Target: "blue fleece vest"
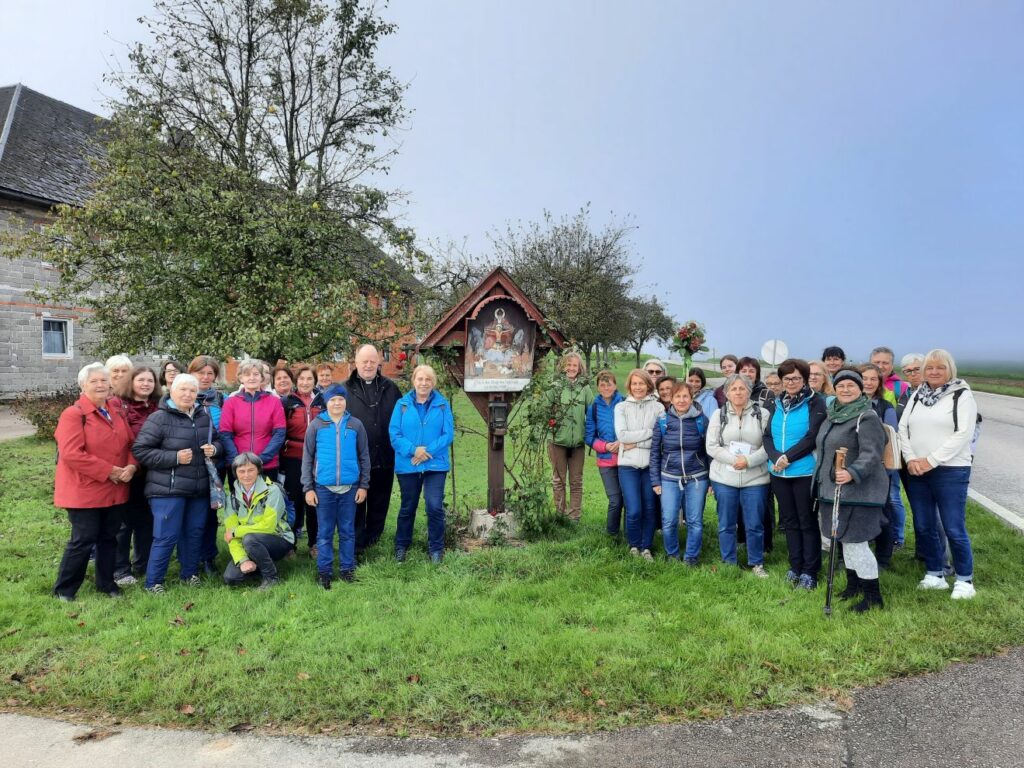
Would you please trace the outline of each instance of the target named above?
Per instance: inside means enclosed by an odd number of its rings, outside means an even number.
[[[807,434],[809,427],[809,405],[813,395],[788,412],[783,407],[781,397],[776,402],[776,406],[770,426],[775,447],[783,455]],[[777,472],[770,461],[771,474],[782,477],[800,477],[814,475],[816,460],[814,451],[791,464],[784,470]]]
[[[317,418],[320,422],[316,435],[315,479],[318,484],[325,486],[353,485],[359,481],[360,475],[357,440],[358,436],[356,430],[348,428],[350,414],[345,413],[336,425],[327,413],[323,412]]]

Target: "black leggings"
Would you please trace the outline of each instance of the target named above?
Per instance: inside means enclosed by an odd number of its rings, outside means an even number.
[[[813,501],[811,497],[812,477],[781,478],[773,475],[771,479],[771,486],[778,503],[780,523],[784,526],[788,551],[790,570],[799,575],[805,574],[817,579],[821,566],[821,536],[818,519],[813,509]]]

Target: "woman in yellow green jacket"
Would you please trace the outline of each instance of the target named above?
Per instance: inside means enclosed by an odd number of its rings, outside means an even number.
[[[282,490],[276,483],[266,480],[262,475],[262,460],[253,452],[242,452],[232,462],[236,481],[227,498],[228,517],[224,520],[225,536],[231,558],[223,576],[224,582],[230,586],[239,585],[257,574],[261,577],[260,590],[267,590],[279,582],[275,562],[287,556],[294,548],[294,535],[287,521],[287,511]]]

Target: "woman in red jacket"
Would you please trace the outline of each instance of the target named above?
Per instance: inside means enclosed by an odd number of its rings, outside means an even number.
[[[295,369],[295,390],[282,399],[287,424],[285,445],[280,463],[284,474],[284,486],[295,507],[295,523],[293,527],[297,546],[301,532],[305,527],[311,557],[316,557],[317,518],[316,507],[307,505],[301,482],[301,469],[304,441],[307,428],[323,409],[322,399],[313,391],[316,384],[315,373],[310,366],[302,365]]]
[[[149,504],[144,492],[146,470],[140,466],[130,484],[129,498],[124,510],[123,523],[118,532],[114,577],[119,588],[136,584],[136,577],[145,573],[152,544],[153,530],[153,520]],[[156,371],[147,367],[139,367],[132,371],[128,387],[129,396],[121,399],[111,398],[111,407],[119,407],[131,428],[133,439],[137,436],[147,418],[157,409],[160,399]],[[134,537],[134,558],[131,558],[131,545]]]
[[[62,412],[55,433],[58,451],[55,481],[54,504],[67,509],[71,527],[71,535],[59,567],[53,594],[63,601],[72,601],[85,578],[91,549],[96,546],[96,586],[98,591],[115,598],[122,593],[114,581],[116,535],[122,521],[124,505],[128,500],[130,483],[137,469],[137,462],[131,452],[133,433],[120,408],[107,405],[111,390],[110,375],[101,363],[93,363],[79,370],[78,381],[82,394],[77,402]]]

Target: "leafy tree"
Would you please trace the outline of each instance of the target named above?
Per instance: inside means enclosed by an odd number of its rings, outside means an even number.
[[[238,354],[243,352],[273,360],[311,358],[347,350],[353,342],[393,337],[395,317],[408,324],[403,273],[369,239],[402,252],[411,246],[411,236],[388,217],[389,195],[359,182],[368,171],[385,169],[389,152],[377,150],[376,143],[403,120],[402,86],[373,60],[380,40],[395,31],[360,0],[157,0],[155,19],[145,20],[154,42],[130,52],[131,70],[110,76],[126,93],[104,135],[105,152],[92,198],[81,208],[62,206],[52,229],[9,244],[17,256],[33,251],[55,264],[61,281],[40,296],[89,308],[101,333],[103,351]]]
[[[628,302],[628,322],[625,335],[625,345],[635,352],[635,365],[639,368],[643,347],[652,340],[657,339],[663,343],[673,336],[676,326],[675,320],[664,311],[660,301],[654,295],[646,299],[631,298]]]
[[[568,339],[572,340],[582,351],[589,368],[593,351],[598,344],[609,343],[619,338],[632,278],[637,266],[628,246],[629,226],[614,221],[599,231],[593,231],[589,219],[589,207],[584,207],[575,216],[556,219],[546,211],[542,222],[512,227],[493,239],[496,251],[495,260],[506,266],[512,276]]]

